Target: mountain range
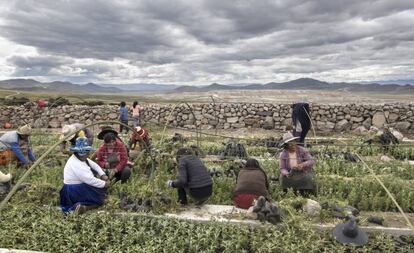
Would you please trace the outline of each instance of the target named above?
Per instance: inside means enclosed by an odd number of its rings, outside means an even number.
[[[4,89],[22,91],[50,92],[60,92],[89,93],[118,93],[122,91],[121,89],[114,87],[104,87],[96,84],[90,83],[82,85],[76,84],[69,82],[53,81],[55,82],[39,82],[35,80],[31,79],[12,79],[0,81],[0,89]]]
[[[414,93],[414,85],[406,84],[384,84],[384,82],[370,83],[347,83],[345,82],[331,83],[309,78],[302,78],[294,80],[280,83],[274,82],[263,84],[254,83],[248,84],[239,83],[226,85],[217,83],[201,86],[181,86],[173,84],[96,84],[92,83],[84,84],[74,84],[70,82],[63,82],[59,81],[49,82],[41,82],[31,79],[13,79],[0,81],[0,89],[9,89],[23,91],[65,92],[82,93],[110,93],[133,92],[146,92],[151,91],[176,93],[177,92],[203,92],[223,90],[267,90],[271,89],[294,90],[339,90],[353,92],[365,92],[363,91],[376,92],[407,93]]]
[[[274,89],[289,90],[339,90],[353,92],[362,92],[366,91],[375,92],[392,92],[396,93],[405,92],[414,93],[414,85],[406,84],[405,85],[395,84],[363,83],[365,84],[357,83],[348,83],[344,82],[336,83],[331,83],[309,78],[302,78],[294,80],[280,83],[272,82],[265,84],[250,84],[243,86],[224,85],[216,83],[206,86],[181,86],[175,89],[176,92],[204,92],[216,90],[270,90]]]

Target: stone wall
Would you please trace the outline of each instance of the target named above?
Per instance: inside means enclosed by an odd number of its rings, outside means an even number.
[[[259,104],[229,103],[213,104],[204,104],[178,105],[172,104],[165,105],[153,104],[145,105],[146,109],[142,116],[145,122],[163,123],[167,122],[172,126],[207,129],[216,128],[222,129],[241,128],[259,128],[283,130],[291,121],[291,106],[287,104]],[[344,132],[353,130],[362,125],[368,129],[372,126],[382,127],[385,123],[392,126],[403,132],[414,132],[414,103],[411,104],[388,104],[378,105],[348,104],[344,105],[312,104],[311,109],[311,116],[317,130],[326,132],[331,131]],[[58,128],[65,124],[77,122],[83,122],[87,124],[102,120],[116,120],[118,116],[118,107],[109,105],[89,107],[73,105],[75,106],[65,106],[49,109],[40,109],[22,106],[16,107],[1,107],[0,122],[2,126],[6,121],[18,126],[26,122],[38,128],[43,127]]]

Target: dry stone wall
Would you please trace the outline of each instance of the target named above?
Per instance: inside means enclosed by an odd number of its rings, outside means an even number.
[[[142,115],[143,121],[164,124],[168,121],[168,125],[189,128],[213,129],[257,128],[283,130],[291,121],[291,104],[262,104],[228,103],[211,104],[183,104],[179,105],[171,104],[147,104]],[[388,104],[378,105],[356,104],[337,105],[329,104],[312,104],[311,109],[311,116],[316,129],[323,132],[328,132],[332,131],[341,132],[351,131],[362,126],[368,129],[372,126],[381,127],[385,125],[393,126],[403,132],[414,132],[414,103],[410,104]],[[83,122],[87,124],[102,120],[118,120],[118,107],[110,105],[96,106],[86,106],[75,105],[71,106],[64,106],[48,109],[41,109],[22,106],[1,106],[0,123],[11,122],[14,126],[29,123],[38,128],[58,128],[65,124],[77,122]]]

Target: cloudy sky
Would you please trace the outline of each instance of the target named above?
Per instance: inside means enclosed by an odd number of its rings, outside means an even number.
[[[409,80],[414,78],[414,0],[408,0],[255,0],[248,1],[198,0],[46,0],[0,0],[0,79],[17,78],[34,78],[41,81],[63,80],[79,83],[93,82],[100,83],[177,83],[181,84],[242,83],[284,81],[302,77],[310,77],[328,81]]]

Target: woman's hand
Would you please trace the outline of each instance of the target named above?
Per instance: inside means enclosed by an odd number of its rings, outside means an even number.
[[[298,165],[297,163],[296,169],[302,171],[304,167],[303,163],[299,163]]]
[[[110,180],[109,179],[107,175],[102,175],[100,179],[106,181]]]
[[[110,179],[113,178],[116,172],[115,170],[111,169],[109,172],[109,177]]]

